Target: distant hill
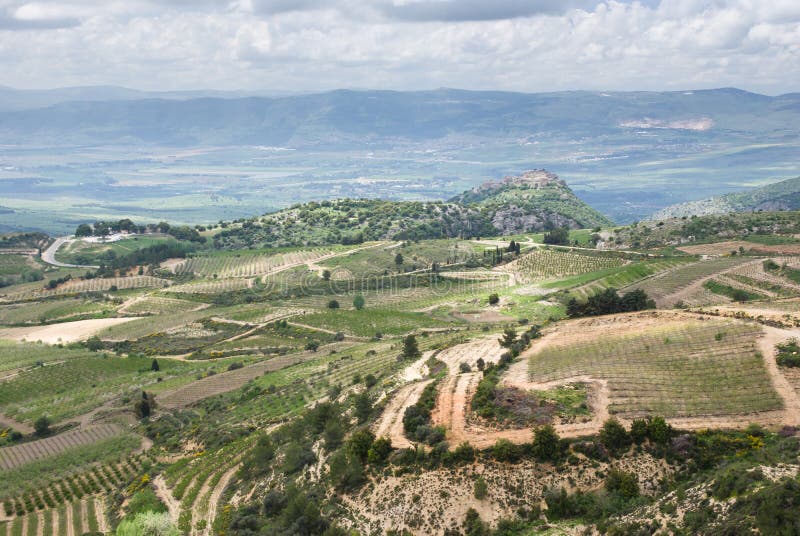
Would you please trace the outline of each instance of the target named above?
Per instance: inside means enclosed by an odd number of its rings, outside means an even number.
[[[655,221],[688,216],[698,216],[738,212],[796,210],[800,209],[800,177],[796,177],[745,192],[732,193],[700,200],[674,205],[661,210],[652,215],[651,220]]]
[[[610,220],[577,198],[568,186],[555,175],[543,170],[528,171],[517,177],[508,177],[498,182],[488,182],[445,202],[387,201],[382,200],[348,199],[306,203],[260,217],[236,222],[215,234],[213,238],[216,247],[223,248],[312,245],[340,243],[358,243],[364,241],[388,239],[404,240],[491,236],[513,233],[534,232],[557,226],[583,228],[612,225]]]
[[[388,146],[456,136],[460,139],[514,139],[548,134],[565,138],[646,131],[700,132],[793,133],[800,118],[800,94],[772,97],[731,89],[678,92],[595,92],[579,91],[533,94],[445,89],[407,92],[338,90],[324,93],[275,97],[252,96],[241,98],[234,94],[177,92],[166,94],[136,92],[122,88],[74,88],[39,92],[0,89],[0,110],[14,110],[0,113],[0,143],[77,144],[141,143],[166,145],[239,144],[303,147],[345,147]],[[40,108],[29,109],[36,102],[42,103]]]

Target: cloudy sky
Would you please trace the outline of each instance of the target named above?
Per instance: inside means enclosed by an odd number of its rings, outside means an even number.
[[[301,91],[340,88],[426,89],[446,86],[473,89],[500,89],[532,92],[571,89],[689,89],[731,86],[771,94],[800,91],[800,0],[645,0],[630,2],[605,0],[171,0],[0,0],[0,85],[27,88],[106,84],[145,89],[228,89]]]

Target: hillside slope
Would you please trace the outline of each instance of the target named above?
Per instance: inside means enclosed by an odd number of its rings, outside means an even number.
[[[679,217],[698,215],[726,214],[734,212],[795,210],[800,209],[800,177],[782,181],[749,191],[732,193],[710,198],[670,206],[655,213],[650,219],[655,221]]]
[[[553,227],[584,228],[611,225],[611,221],[575,196],[568,186],[554,174],[541,170],[527,172],[517,177],[507,177],[498,182],[488,182],[445,202],[430,202],[347,199],[307,203],[228,226],[212,236],[217,248],[314,245],[393,239],[405,240],[487,236],[539,231]]]

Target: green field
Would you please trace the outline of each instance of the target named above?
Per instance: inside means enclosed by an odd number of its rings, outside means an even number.
[[[451,327],[457,327],[459,323],[431,317],[424,313],[402,312],[385,309],[366,309],[361,311],[351,310],[334,310],[318,312],[297,318],[297,322],[307,325],[335,332],[343,332],[347,334],[363,337],[371,337],[377,334],[392,335],[400,335],[420,329],[431,329]]]
[[[134,393],[157,382],[158,377],[167,378],[185,373],[191,367],[185,363],[168,360],[160,360],[161,369],[158,373],[150,371],[152,358],[121,358],[103,354],[77,354],[63,352],[63,362],[55,357],[55,363],[27,370],[4,382],[0,395],[0,412],[24,421],[32,421],[44,414],[56,421],[81,414],[124,393]],[[25,349],[28,362],[37,355],[36,350],[30,352],[26,344]],[[19,347],[3,346],[4,349],[15,350]]]

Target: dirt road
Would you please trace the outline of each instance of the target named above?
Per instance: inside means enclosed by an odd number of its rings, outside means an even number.
[[[55,255],[59,248],[64,244],[73,241],[72,237],[60,237],[55,240],[46,250],[42,251],[41,257],[42,261],[57,267],[76,268],[83,268],[96,269],[100,266],[92,265],[79,265],[60,262],[55,259]]]
[[[405,437],[402,419],[406,409],[418,401],[424,388],[433,380],[425,380],[406,385],[396,391],[376,425],[374,429],[376,437],[388,437],[391,441],[393,447],[398,448],[408,448],[412,447],[411,442]]]

